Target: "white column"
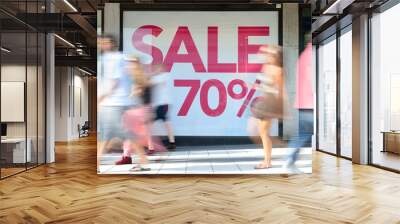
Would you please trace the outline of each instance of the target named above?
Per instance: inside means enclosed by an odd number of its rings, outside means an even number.
[[[312,139],[312,149],[314,150],[318,149],[316,147],[317,137],[316,139],[317,127],[317,118],[318,120],[317,113],[318,115],[317,106],[317,88],[316,90],[317,84],[317,66],[316,66],[318,62],[317,61],[317,49],[315,45],[313,45],[312,54],[312,60],[313,66],[312,64],[313,71],[312,69],[313,75],[312,74],[313,79],[312,81],[314,100],[313,99],[314,104],[313,109],[314,107],[314,118],[313,122],[314,128]]]
[[[368,164],[368,88],[368,15],[363,15],[354,19],[352,27],[353,31],[352,37],[353,53],[352,59],[353,65],[353,69],[352,92],[353,96],[352,105],[352,158],[353,162],[359,164]]]
[[[46,41],[47,48],[46,57],[47,64],[46,73],[46,105],[47,103],[46,110],[46,149],[46,163],[50,163],[55,162],[55,147],[54,143],[55,131],[55,49],[54,34],[47,34]]]
[[[118,3],[105,3],[104,12],[104,33],[114,35],[114,38],[115,36],[117,42],[117,46],[119,46],[120,30],[120,4]]]
[[[285,105],[285,111],[287,111],[293,119],[288,119],[284,120],[283,127],[283,136],[290,136],[298,132],[298,123],[299,125],[298,112],[293,107],[296,95],[296,64],[298,59],[299,51],[299,15],[298,4],[283,4],[283,52],[285,75],[285,86],[288,99],[287,105]]]

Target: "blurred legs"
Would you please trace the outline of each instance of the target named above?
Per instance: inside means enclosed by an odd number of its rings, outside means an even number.
[[[165,121],[164,124],[165,127],[167,131],[169,142],[170,143],[175,143],[175,139],[171,123],[169,121]]]
[[[271,120],[259,120],[258,122],[259,132],[263,147],[264,155],[264,161],[260,164],[255,167],[259,169],[272,167],[271,166],[271,162],[272,156],[271,158],[272,150],[272,142],[269,135],[270,133],[271,124]]]

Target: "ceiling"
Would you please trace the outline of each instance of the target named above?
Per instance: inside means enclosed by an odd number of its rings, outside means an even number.
[[[32,58],[36,55],[37,45],[33,39],[38,33],[49,32],[53,32],[57,34],[55,41],[56,65],[60,63],[72,65],[67,61],[80,62],[75,58],[84,57],[85,62],[81,63],[89,70],[95,71],[96,65],[96,42],[97,0],[12,0],[0,0],[0,23],[2,35],[2,45],[8,49],[13,49],[2,59],[14,63],[25,62],[26,58]],[[33,36],[29,32],[35,33]],[[1,55],[5,55],[4,50]],[[26,30],[29,33],[25,34]]]
[[[309,0],[97,0],[98,5],[102,5],[105,3],[123,3],[130,4],[128,3],[139,4],[143,3],[154,4],[164,4],[175,3],[188,4],[192,3],[201,4],[201,3],[208,4],[212,3],[223,4],[241,4],[262,3],[307,3],[311,1]]]

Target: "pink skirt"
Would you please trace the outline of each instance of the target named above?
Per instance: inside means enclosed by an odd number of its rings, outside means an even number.
[[[149,141],[153,142],[154,149],[158,151],[165,151],[165,147],[164,147],[159,139],[152,136],[151,131],[152,111],[150,106],[142,106],[136,107],[128,110],[122,115],[123,128],[131,134],[136,142],[144,146],[148,146]]]

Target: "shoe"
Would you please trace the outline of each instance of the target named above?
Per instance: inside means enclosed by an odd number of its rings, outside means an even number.
[[[286,163],[283,167],[283,168],[285,171],[285,173],[290,174],[302,174],[303,172],[299,169],[298,169],[294,163]]]
[[[147,156],[150,156],[155,154],[157,152],[154,150],[148,150],[146,153]]]
[[[127,156],[123,156],[122,159],[121,159],[114,164],[117,165],[121,165],[128,164],[132,164],[132,158]]]
[[[146,168],[139,165],[140,166],[135,166],[130,169],[129,171],[134,172],[135,172],[150,171],[151,169],[150,168]]]
[[[176,145],[177,144],[173,143],[170,142],[167,147],[168,150],[173,151],[176,149]]]

